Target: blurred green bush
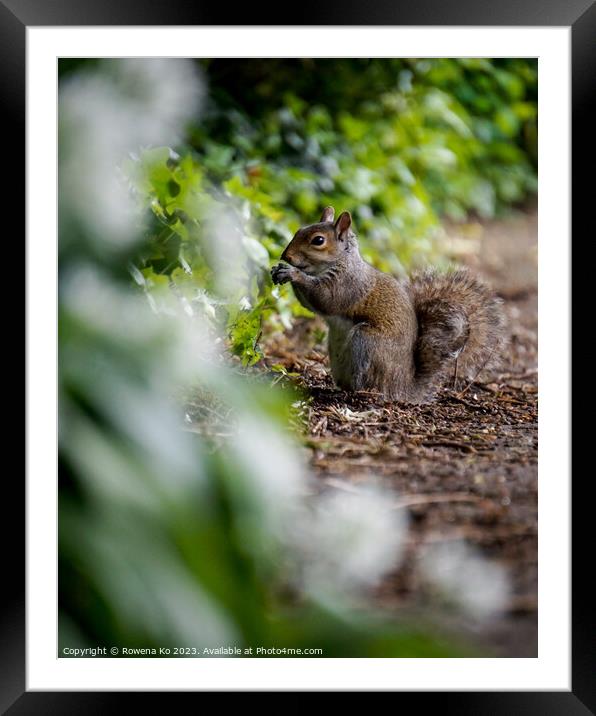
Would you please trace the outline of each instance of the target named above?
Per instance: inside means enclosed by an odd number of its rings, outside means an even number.
[[[471,211],[488,218],[501,208],[523,200],[536,190],[537,62],[530,59],[322,59],[304,60],[204,60],[212,100],[209,114],[194,134],[194,144],[216,179],[246,171],[251,184],[263,187],[285,214],[290,207],[300,222],[310,218],[326,200],[344,203],[356,213],[362,207],[362,230],[376,228],[375,220],[386,219],[391,249],[403,250],[406,259],[416,251],[410,247],[436,220],[436,214],[462,219]],[[412,196],[424,204],[424,211],[415,203],[406,202]]]
[[[463,220],[472,215],[486,219],[528,199],[536,192],[537,63],[530,59],[269,60],[206,60],[200,62],[210,90],[202,121],[191,123],[188,145],[175,148],[181,156],[166,148],[146,150],[127,166],[143,205],[151,207],[155,221],[145,228],[151,247],[138,264],[148,292],[172,282],[189,301],[202,302],[212,317],[216,313],[227,322],[232,350],[250,365],[261,356],[257,343],[265,319],[273,315],[288,324],[291,314],[302,312],[288,288],[274,290],[266,271],[299,226],[317,221],[323,205],[353,212],[364,257],[382,269],[399,275],[412,266],[441,262],[441,219]],[[209,216],[216,208],[224,206],[235,213],[237,239],[228,249],[245,268],[235,292],[222,298],[214,290],[208,244],[218,240]]]

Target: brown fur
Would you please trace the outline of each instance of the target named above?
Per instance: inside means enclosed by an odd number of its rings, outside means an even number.
[[[320,314],[329,325],[329,350],[331,371],[336,384],[343,389],[375,391],[404,402],[424,402],[431,399],[448,375],[453,375],[456,362],[458,375],[472,378],[496,356],[503,333],[503,319],[500,303],[485,286],[464,270],[441,275],[428,271],[403,283],[377,270],[361,258],[349,213],[343,212],[334,225],[332,207],[326,207],[320,222],[300,229],[280,257],[289,265],[279,264],[271,270],[275,284],[291,281],[298,300],[306,307]]]
[[[419,323],[418,336],[415,349],[415,360],[418,380],[422,383],[427,382],[429,390],[436,389],[443,382],[457,359],[457,376],[470,380],[474,379],[480,371],[494,364],[500,353],[504,336],[504,317],[501,300],[494,296],[487,286],[463,269],[440,275],[430,270],[411,278],[409,289]]]

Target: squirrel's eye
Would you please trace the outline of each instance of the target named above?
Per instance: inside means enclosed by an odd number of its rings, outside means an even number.
[[[311,245],[317,246],[321,246],[324,244],[325,240],[326,239],[322,236],[318,235],[314,237],[313,237],[311,241]]]

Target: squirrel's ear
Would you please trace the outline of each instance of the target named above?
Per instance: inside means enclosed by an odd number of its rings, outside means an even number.
[[[323,211],[320,220],[321,223],[326,222],[333,222],[335,212],[333,207],[329,206],[327,206]]]
[[[339,238],[342,239],[345,232],[350,228],[352,223],[352,219],[350,213],[346,211],[341,213],[336,222],[335,225],[336,232]]]

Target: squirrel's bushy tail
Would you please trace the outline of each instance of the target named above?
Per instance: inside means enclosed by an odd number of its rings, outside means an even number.
[[[409,285],[418,321],[418,335],[415,348],[416,381],[422,399],[430,397],[449,374],[453,376],[457,358],[457,376],[473,380],[483,368],[488,367],[498,358],[504,336],[504,316],[501,299],[497,298],[487,287],[463,269],[442,274],[429,271],[413,276]]]

